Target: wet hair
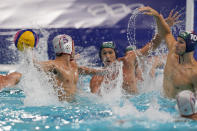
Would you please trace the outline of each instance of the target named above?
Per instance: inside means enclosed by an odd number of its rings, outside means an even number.
[[[110,48],[114,50],[116,57],[117,59],[117,53],[118,53],[116,48],[116,44],[112,41],[106,41],[108,42],[103,42],[100,47],[99,54],[100,59],[102,60],[101,53],[102,49],[105,48]]]

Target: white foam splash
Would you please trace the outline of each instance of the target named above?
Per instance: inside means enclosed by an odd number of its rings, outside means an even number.
[[[172,115],[170,113],[163,111],[160,110],[161,107],[160,106],[158,103],[157,99],[155,98],[153,98],[150,104],[150,107],[143,113],[146,119],[147,118],[149,120],[154,121],[158,121],[162,122],[173,121],[174,119]]]
[[[122,89],[123,77],[122,68],[123,64],[124,63],[120,62],[117,61],[113,63],[106,69],[109,71],[108,75],[104,76],[104,79],[101,85],[100,90],[100,94],[101,94],[103,99],[102,100],[103,102],[112,103],[117,101],[121,101],[120,100],[123,94]],[[114,77],[116,78],[113,78]]]
[[[47,44],[46,40],[48,39],[49,33],[46,31],[42,30],[43,33],[44,31],[44,37],[40,39],[39,44],[37,50],[26,50],[23,52],[19,52],[19,60],[20,58],[19,66],[17,70],[17,71],[22,73],[22,77],[19,84],[19,87],[21,87],[25,94],[24,103],[25,106],[40,106],[51,105],[55,105],[59,103],[57,95],[55,91],[54,90],[54,83],[51,79],[51,78],[47,76],[44,72],[40,71],[37,70],[33,63],[33,59],[40,60],[48,60],[47,49]]]
[[[137,118],[141,116],[140,114],[141,114],[132,103],[127,100],[126,101],[125,99],[124,104],[123,106],[119,106],[115,105],[117,106],[112,106],[112,110],[113,114],[120,117],[121,118],[122,118],[130,116]]]
[[[23,58],[23,62],[22,60],[20,64],[21,65],[18,70],[18,71],[22,73],[22,75],[23,75],[19,84],[20,84],[20,86],[24,92],[25,94],[24,105],[27,106],[39,106],[48,105],[52,105],[58,102],[58,99],[53,88],[53,83],[50,83],[49,81],[49,77],[43,72],[38,71],[34,66],[33,64],[32,57],[32,52],[30,51],[31,52],[26,52]]]

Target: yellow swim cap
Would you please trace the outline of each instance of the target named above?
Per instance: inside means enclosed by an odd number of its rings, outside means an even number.
[[[29,29],[27,30],[21,30],[16,33],[14,41],[15,42],[15,46],[19,49],[18,50],[22,51],[26,48],[32,48],[36,47],[38,39],[37,35],[36,34],[36,33]]]

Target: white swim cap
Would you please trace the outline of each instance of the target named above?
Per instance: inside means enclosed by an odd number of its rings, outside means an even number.
[[[194,93],[188,90],[183,90],[185,91],[182,91],[179,93],[178,94],[176,97],[178,107],[180,114],[184,116],[188,116],[194,114],[195,112],[195,103],[196,99],[195,98]]]
[[[66,53],[67,54],[71,54],[72,52],[72,48],[73,50],[72,45],[72,38],[70,36],[63,34],[61,35],[57,35],[59,36],[54,37],[53,42],[54,49],[56,54]]]

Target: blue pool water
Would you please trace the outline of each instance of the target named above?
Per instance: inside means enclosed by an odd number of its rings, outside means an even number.
[[[158,131],[175,130],[186,131],[190,130],[197,131],[197,122],[179,117],[179,115],[175,107],[175,101],[164,98],[159,90],[146,92],[147,93],[140,93],[139,95],[131,96],[121,96],[120,99],[105,97],[100,97],[90,94],[88,90],[81,90],[76,97],[76,101],[72,103],[55,103],[51,105],[40,106],[32,105],[34,106],[24,104],[25,95],[23,90],[16,86],[15,88],[9,88],[5,89],[0,92],[0,129],[3,130],[59,130],[69,130],[76,131],[74,130],[87,131],[118,131],[122,130],[124,131],[137,130],[135,131],[144,130],[153,130]],[[89,78],[85,80],[89,83]],[[43,95],[39,97],[42,99]]]

